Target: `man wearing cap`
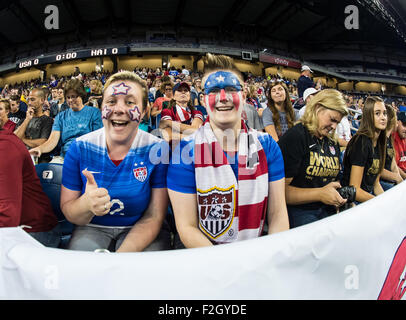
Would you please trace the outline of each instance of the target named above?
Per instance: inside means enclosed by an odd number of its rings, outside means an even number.
[[[398,112],[397,117],[398,121],[397,122],[397,127],[393,134],[395,152],[396,156],[396,162],[398,166],[401,177],[404,179],[406,178],[406,110]]]
[[[159,126],[160,129],[165,132],[164,138],[169,141],[182,139],[183,136],[190,134],[199,128],[203,123],[203,114],[194,108],[191,102],[190,95],[190,86],[185,82],[179,82],[173,88],[173,97],[166,108],[163,109],[161,113],[161,120]]]
[[[302,117],[303,116],[305,112],[306,106],[311,100],[312,98],[319,90],[316,89],[312,87],[310,87],[305,90],[303,94],[303,100],[305,104],[299,111],[298,114],[298,119]]]
[[[298,95],[300,99],[301,97],[302,99],[305,90],[310,87],[315,88],[318,90],[321,88],[321,84],[319,80],[316,86],[310,77],[313,72],[308,65],[303,65],[301,69],[302,73],[297,82]]]

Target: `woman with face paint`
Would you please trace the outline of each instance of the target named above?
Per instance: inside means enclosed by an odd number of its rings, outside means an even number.
[[[208,121],[192,135],[182,140],[173,153],[168,172],[168,182],[169,193],[175,216],[176,225],[181,240],[186,247],[195,247],[226,243],[258,237],[262,235],[266,218],[269,224],[268,233],[272,234],[289,228],[285,201],[283,159],[279,148],[269,135],[247,128],[241,117],[242,108],[246,98],[243,89],[243,78],[230,57],[207,54],[204,60],[205,68],[202,80],[204,93],[204,103],[209,116]]]
[[[124,71],[113,75],[107,80],[103,94],[102,115],[104,127],[81,137],[74,141],[65,157],[61,195],[61,208],[68,220],[77,225],[70,241],[68,249],[91,251],[98,249],[112,249],[118,252],[169,249],[169,238],[164,238],[164,231],[161,227],[167,210],[168,200],[166,185],[167,160],[169,147],[164,141],[138,128],[147,106],[148,90],[145,82],[132,72]]]
[[[340,153],[340,147],[335,132],[336,126],[348,112],[343,96],[338,90],[326,89],[316,94],[307,106],[305,113],[298,123],[283,135],[278,142],[284,158],[286,182],[286,197],[290,226],[296,227],[317,221],[337,213],[337,209],[347,201],[342,198],[337,190],[341,186],[337,179],[340,169],[339,157]]]
[[[378,97],[369,97],[365,100],[360,127],[347,145],[344,157],[344,171],[342,181],[343,186],[354,186],[356,189],[356,202],[362,202],[366,201],[384,192],[380,183],[379,184],[380,176],[384,168],[386,155],[386,147],[387,109],[382,99]]]

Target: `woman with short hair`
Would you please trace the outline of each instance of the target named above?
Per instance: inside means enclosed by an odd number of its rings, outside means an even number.
[[[6,131],[12,132],[14,131],[16,127],[16,123],[15,123],[10,120],[9,120],[8,116],[11,110],[10,101],[7,99],[0,99],[0,118],[2,119],[3,125],[3,130],[8,130]]]
[[[76,139],[72,144],[65,158],[63,169],[63,175],[61,195],[61,208],[68,220],[77,226],[74,231],[69,244],[69,249],[89,251],[112,248],[118,252],[169,249],[169,238],[164,238],[160,230],[166,214],[168,203],[166,184],[167,165],[160,161],[160,155],[164,160],[169,148],[162,140],[138,128],[148,104],[148,89],[145,82],[133,72],[124,71],[112,75],[106,82],[103,97],[102,117],[104,127]]]

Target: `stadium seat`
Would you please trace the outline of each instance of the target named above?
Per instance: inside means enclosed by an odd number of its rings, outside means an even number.
[[[40,180],[43,190],[50,200],[52,205],[53,210],[58,220],[59,226],[60,224],[62,234],[61,243],[60,247],[65,249],[73,230],[74,225],[68,221],[67,221],[60,208],[60,198],[62,178],[62,169],[63,165],[58,163],[42,163],[35,166],[37,174]]]

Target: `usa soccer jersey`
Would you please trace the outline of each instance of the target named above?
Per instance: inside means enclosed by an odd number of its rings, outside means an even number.
[[[85,169],[92,172],[98,187],[107,189],[111,199],[112,206],[109,213],[103,216],[95,216],[89,224],[95,225],[108,226],[132,226],[140,219],[149,205],[152,188],[166,188],[166,178],[169,154],[169,146],[162,140],[139,129],[126,157],[116,166],[109,157],[106,143],[105,130],[102,128],[76,139],[71,145],[64,160],[62,185],[71,190],[85,192],[87,179],[81,172]]]
[[[169,189],[183,193],[196,193],[195,169],[194,162],[194,140],[192,135],[186,139],[182,140],[176,149],[174,150],[168,172],[167,182]],[[268,182],[271,182],[279,180],[285,177],[284,172],[284,165],[281,151],[277,143],[267,134],[260,134],[258,138],[266,154],[268,169]],[[233,155],[227,154],[226,155],[236,177],[238,179],[238,159],[237,154]]]

